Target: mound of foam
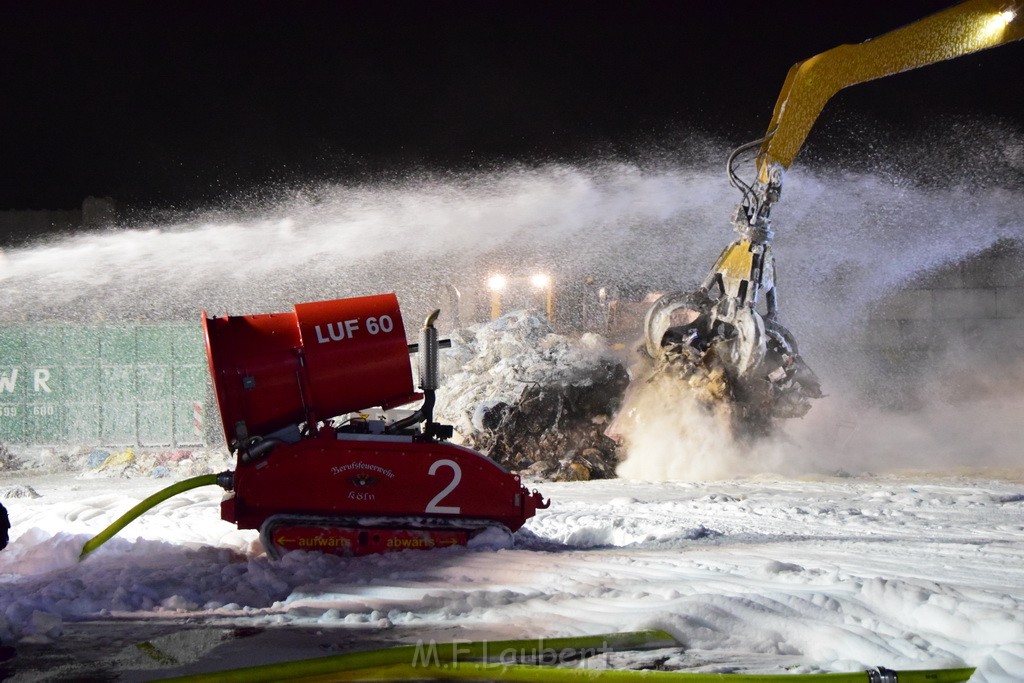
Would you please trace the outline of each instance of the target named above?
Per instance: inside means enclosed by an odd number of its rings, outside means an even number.
[[[442,354],[445,378],[437,397],[436,420],[454,425],[458,440],[468,446],[485,453],[508,468],[542,478],[559,480],[612,477],[617,463],[616,444],[603,433],[629,380],[625,368],[614,356],[603,337],[586,333],[578,339],[556,334],[546,319],[524,311],[515,311],[490,322],[453,333],[451,350]]]

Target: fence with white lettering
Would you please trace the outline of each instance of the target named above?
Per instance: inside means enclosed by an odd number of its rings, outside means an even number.
[[[175,324],[153,325],[7,325],[0,327],[0,443],[47,445],[60,444],[166,446],[200,446],[218,438],[209,429],[209,380],[200,325]]]

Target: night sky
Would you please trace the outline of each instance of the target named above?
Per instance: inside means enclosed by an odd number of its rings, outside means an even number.
[[[740,143],[763,134],[787,69],[793,63],[844,42],[860,42],[950,5],[949,0],[829,2],[703,1],[440,0],[356,2],[48,2],[3,0],[0,22],[0,161],[0,209],[76,208],[87,195],[110,196],[128,205],[173,208],[206,207],[271,184],[392,177],[424,169],[471,170],[519,160],[528,163],[630,154],[644,144],[692,126]],[[1024,123],[1024,46],[1021,42],[844,91],[825,108],[831,117],[854,111],[909,130],[942,116],[978,114]]]

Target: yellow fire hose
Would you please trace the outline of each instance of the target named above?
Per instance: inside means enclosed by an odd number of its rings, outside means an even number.
[[[509,656],[517,658],[542,657],[550,653],[558,655],[567,651],[586,654],[597,654],[618,649],[645,649],[678,645],[673,636],[661,631],[644,631],[564,638],[463,642],[459,641],[403,646],[264,665],[170,679],[175,681],[227,683],[231,682],[248,683],[277,681],[358,680],[340,677],[348,673],[358,673],[362,676],[372,676],[374,671],[406,665],[418,672],[422,666],[424,673],[431,667],[462,660],[476,660]],[[531,669],[536,674],[543,674],[545,668]]]
[[[871,683],[881,679],[868,672],[821,674],[731,674],[636,670],[606,670],[585,668],[564,668],[543,665],[549,657],[555,662],[566,662],[617,650],[644,649],[677,645],[674,637],[662,631],[644,631],[565,638],[419,644],[243,668],[171,679],[199,683],[254,683],[260,681],[303,681],[307,683],[342,681],[461,680],[548,682],[577,681],[631,682],[638,681],[674,681],[686,683],[798,683],[816,681],[827,683]],[[198,487],[221,484],[219,474],[208,474],[187,479],[167,487],[139,503],[86,543],[80,555],[80,560],[99,547],[136,518],[168,498]],[[958,683],[971,678],[974,668],[894,672],[901,683]],[[539,659],[542,665],[473,662],[490,659]]]
[[[699,683],[765,683],[821,681],[825,683],[871,683],[887,680],[869,672],[825,674],[785,674],[781,675],[674,672],[642,670],[610,670],[545,666],[548,659],[553,657],[553,663],[581,660],[610,651],[672,646],[678,644],[672,636],[662,631],[644,631],[566,638],[463,642],[421,644],[272,664],[176,678],[169,680],[217,683],[271,681],[303,681],[308,683],[336,681],[465,680],[547,682],[580,681],[631,682],[641,680]],[[229,473],[196,476],[171,485],[143,500],[86,543],[79,557],[83,559],[135,519],[161,502],[186,491],[208,485],[224,485],[221,479]],[[965,681],[975,672],[973,668],[894,672],[901,683],[955,683]],[[540,665],[504,663],[507,658],[516,661],[520,658],[540,660]],[[475,662],[496,658],[503,663]]]
[[[561,668],[530,665],[510,665],[460,662],[436,666],[423,667],[405,664],[339,673],[334,675],[301,679],[304,683],[344,681],[474,680],[481,681],[518,681],[530,683],[554,683],[588,681],[599,681],[603,683],[635,683],[639,681],[667,681],[681,683],[871,683],[873,674],[866,672],[807,674],[757,674],[703,673],[644,670],[606,670],[582,668]],[[968,680],[974,671],[973,667],[961,669],[908,671],[895,672],[898,683],[961,683]]]
[[[193,477],[173,484],[150,496],[135,506],[86,543],[81,552],[80,560],[99,547],[135,519],[148,510],[167,499],[188,490],[204,486],[218,484],[218,474],[209,474]]]
[[[168,679],[174,681],[196,683],[218,683],[272,681],[301,681],[305,683],[327,683],[337,681],[479,680],[486,681],[521,681],[539,683],[590,681],[634,683],[638,681],[672,681],[680,683],[863,683],[897,679],[871,678],[881,674],[865,672],[814,674],[733,674],[635,670],[606,670],[587,667],[585,658],[617,650],[640,649],[678,645],[673,637],[663,631],[639,631],[586,637],[420,644],[265,665]],[[901,683],[958,683],[969,680],[974,668],[952,669],[893,672]],[[501,661],[532,658],[541,661],[539,665],[475,662],[489,658]],[[549,662],[568,662],[578,660],[584,662],[577,669],[543,665]]]

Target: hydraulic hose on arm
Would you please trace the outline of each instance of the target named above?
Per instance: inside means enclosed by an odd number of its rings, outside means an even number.
[[[228,471],[217,474],[210,474],[193,477],[173,484],[150,496],[132,508],[101,532],[87,542],[81,551],[80,560],[99,547],[135,519],[153,507],[167,499],[184,492],[199,487],[211,485],[220,485],[225,488],[231,489],[232,472]]]

